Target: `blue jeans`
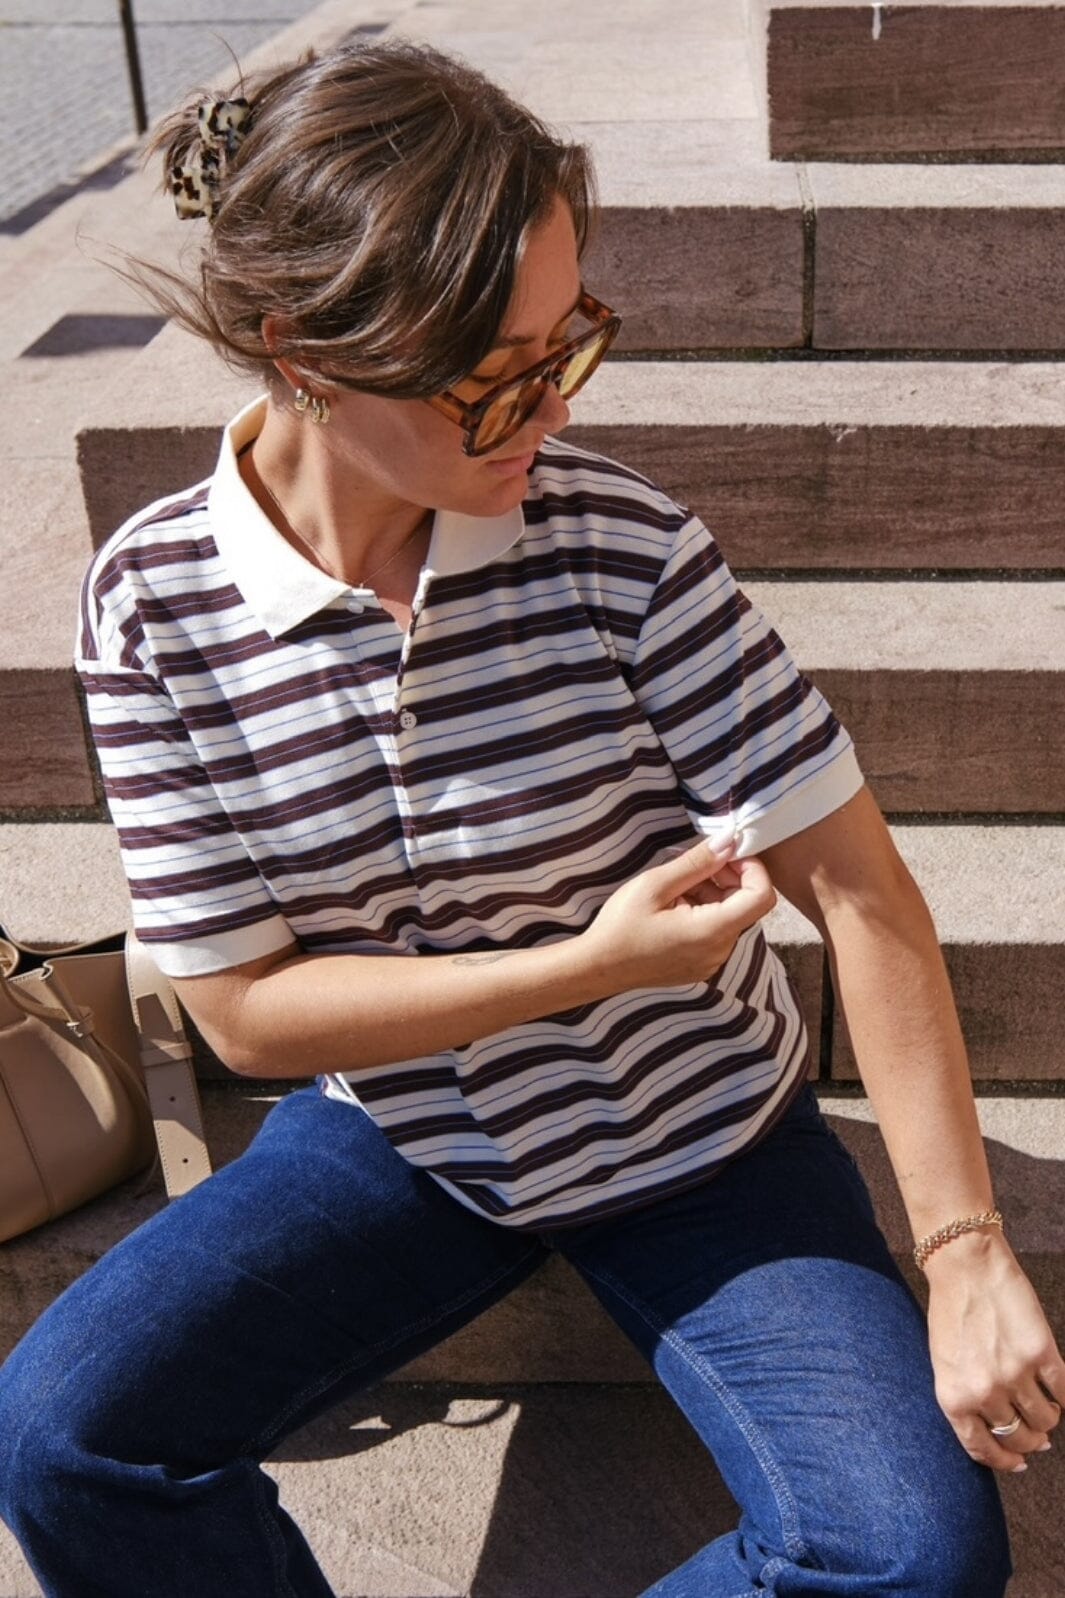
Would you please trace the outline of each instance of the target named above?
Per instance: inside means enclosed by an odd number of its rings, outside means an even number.
[[[314,1083],[274,1105],[247,1152],[118,1243],[51,1305],[0,1369],[0,1510],[50,1598],[331,1598],[331,1589],[259,1461],[306,1421],[407,1364],[505,1296],[558,1249],[642,1353],[707,1447],[741,1510],[739,1524],[647,1589],[642,1598],[748,1598],[770,1594],[1001,1598],[1012,1566],[996,1476],[967,1456],[935,1401],[924,1315],[890,1257],[857,1166],[825,1121],[809,1086],[768,1136],[701,1186],[614,1218],[541,1232],[516,1232],[470,1212],[397,1152],[363,1111],[325,1097]]]

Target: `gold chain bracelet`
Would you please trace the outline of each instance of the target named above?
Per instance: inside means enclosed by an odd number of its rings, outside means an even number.
[[[995,1209],[953,1221],[920,1240],[914,1248],[914,1258],[918,1267],[923,1269],[924,1263],[930,1253],[944,1243],[966,1232],[983,1225],[992,1224],[1003,1228],[1003,1216],[999,1210]]]

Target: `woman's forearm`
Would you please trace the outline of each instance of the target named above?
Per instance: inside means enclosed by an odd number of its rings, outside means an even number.
[[[230,1022],[223,1057],[232,1070],[261,1077],[296,1077],[343,1071],[414,1059],[479,1039],[518,1024],[602,998],[614,990],[608,976],[588,955],[588,944],[578,935],[534,949],[380,957],[349,954],[302,955],[287,960],[247,987]]]
[[[964,1039],[932,917],[917,886],[907,882],[871,907],[837,906],[828,925],[827,945],[838,999],[845,1016],[859,1070],[877,1118],[915,1238],[923,1237],[953,1219],[994,1208],[992,1186],[974,1101]],[[977,1237],[967,1248],[981,1246]]]

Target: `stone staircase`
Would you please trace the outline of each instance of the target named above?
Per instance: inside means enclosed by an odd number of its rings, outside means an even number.
[[[632,0],[587,0],[575,16],[558,0],[454,0],[368,4],[331,0],[252,60],[281,59],[362,26],[426,39],[479,65],[557,127],[593,146],[605,210],[584,281],[626,317],[618,346],[576,403],[569,438],[635,465],[704,517],[740,578],[852,732],[865,773],[936,919],[964,1028],[998,1204],[1060,1340],[1065,1341],[1065,1064],[1059,1011],[1065,965],[1065,541],[1060,524],[1065,457],[1060,261],[1065,258],[1065,162],[1055,110],[1064,12],[1051,5],[849,5],[768,0],[679,0],[660,10]],[[735,1521],[736,1509],[697,1440],[643,1361],[564,1262],[555,1259],[496,1308],[371,1392],[289,1440],[268,1463],[340,1598],[631,1598]],[[70,668],[77,587],[92,547],[145,501],[204,477],[213,468],[220,427],[251,391],[173,327],[151,340],[144,306],[75,247],[75,231],[166,259],[184,241],[150,175],[132,173],[111,192],[73,198],[0,257],[0,351],[13,400],[4,437],[4,625],[0,646],[0,710],[7,732],[0,782],[0,916],[24,941],[96,938],[127,923],[126,895]],[[821,1107],[861,1163],[890,1243],[919,1294],[906,1221],[811,924],[781,904],[766,929],[803,993]],[[166,1200],[132,1183],[0,1249],[0,1356],[74,1276]],[[1056,1532],[1063,1485],[1060,1444],[1022,1478],[1001,1478],[1018,1568],[1010,1598],[1053,1598],[1065,1591],[1065,1561]],[[240,1154],[283,1084],[238,1081],[200,1049],[201,1086],[215,1166]],[[37,1598],[38,1588],[0,1526],[0,1598]]]

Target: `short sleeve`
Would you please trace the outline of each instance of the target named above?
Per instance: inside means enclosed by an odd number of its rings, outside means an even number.
[[[799,671],[787,647],[764,614],[738,586],[716,542],[699,519],[690,515],[679,531],[657,581],[636,640],[630,675],[633,691],[672,762],[692,824],[706,836],[734,828],[740,838],[738,856],[754,854],[820,821],[856,794],[864,782],[852,740],[818,689]]]
[[[121,628],[113,632],[90,611],[91,597],[83,594],[82,622],[73,661],[84,690],[91,729],[130,894],[133,927],[165,974],[176,977],[211,973],[280,950],[293,941],[293,932],[275,904],[217,797],[182,720],[163,685],[137,658]]]

